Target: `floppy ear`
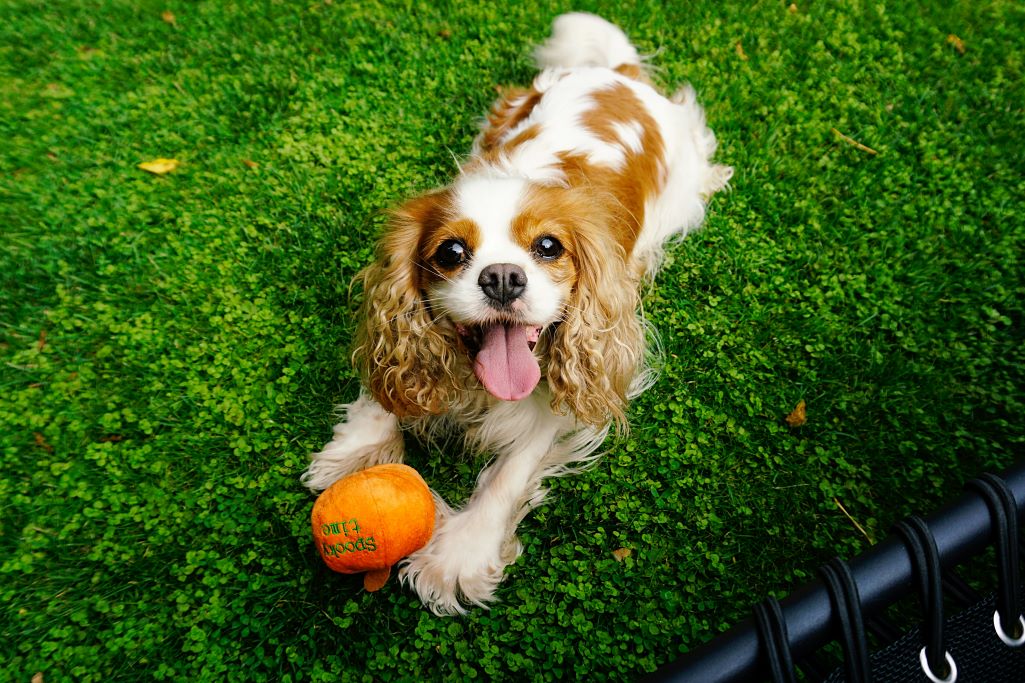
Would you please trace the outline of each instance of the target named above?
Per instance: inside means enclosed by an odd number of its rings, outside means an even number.
[[[639,300],[637,282],[627,265],[627,256],[621,245],[603,227],[578,225],[574,231],[577,283],[549,351],[548,382],[554,394],[552,406],[556,411],[570,410],[580,421],[601,428],[613,420],[618,428],[626,428],[626,408],[628,393],[644,359],[645,337],[637,312]]]
[[[387,410],[400,417],[412,417],[444,412],[454,396],[455,387],[456,341],[443,332],[432,319],[422,297],[420,283],[419,247],[425,230],[444,221],[445,190],[415,198],[392,213],[388,227],[379,245],[377,259],[356,277],[362,281],[364,294],[353,354],[353,362],[374,398]]]

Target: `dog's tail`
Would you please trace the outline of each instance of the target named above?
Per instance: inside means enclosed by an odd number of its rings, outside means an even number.
[[[554,20],[552,34],[546,42],[536,48],[534,55],[539,69],[591,66],[614,68],[624,65],[641,65],[641,58],[622,30],[596,15],[580,12],[562,14]]]

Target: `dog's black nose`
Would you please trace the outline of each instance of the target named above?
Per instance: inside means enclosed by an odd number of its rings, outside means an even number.
[[[527,278],[523,269],[519,266],[512,264],[492,264],[483,269],[478,279],[479,285],[486,296],[494,302],[503,305],[507,305],[523,294],[527,284]]]

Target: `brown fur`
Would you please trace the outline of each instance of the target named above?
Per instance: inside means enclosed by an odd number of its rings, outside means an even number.
[[[638,123],[642,129],[640,154],[625,149],[625,162],[620,170],[590,164],[583,155],[563,155],[563,169],[571,185],[605,189],[607,209],[612,215],[608,227],[616,233],[617,239],[629,255],[644,222],[644,209],[646,201],[657,194],[664,184],[664,142],[654,120],[627,85],[617,84],[592,95],[597,105],[584,115],[582,123],[600,138],[614,144],[620,140],[614,124]]]
[[[443,413],[465,387],[465,372],[459,369],[465,362],[454,332],[433,320],[421,294],[421,284],[426,274],[417,252],[424,234],[444,224],[449,199],[446,191],[441,191],[414,199],[392,214],[390,224],[379,247],[378,258],[357,276],[363,285],[363,300],[352,358],[366,386],[385,409],[400,417],[411,417]]]
[[[525,210],[514,224],[514,234],[528,244],[542,234],[550,234],[561,240],[567,252],[551,265],[553,281],[572,281],[572,288],[563,317],[550,341],[539,349],[552,395],[552,408],[560,412],[571,411],[581,422],[601,428],[611,420],[619,427],[625,427],[628,390],[643,360],[644,336],[637,314],[639,298],[627,266],[627,252],[607,223],[612,216],[600,210],[601,205],[587,189],[535,188],[525,204]],[[526,226],[535,225],[534,236]],[[572,226],[570,230],[554,226]]]
[[[432,261],[435,254],[442,243],[450,239],[456,239],[462,241],[471,254],[477,249],[480,243],[480,228],[474,221],[467,219],[457,219],[434,225],[424,225],[418,251],[421,266],[419,276],[422,290],[431,280],[451,276],[447,274],[439,273],[436,266]]]
[[[478,141],[481,153],[486,153],[496,150],[502,138],[526,118],[541,99],[542,94],[535,89],[513,88],[506,92],[502,96],[493,106],[487,118],[488,124]]]

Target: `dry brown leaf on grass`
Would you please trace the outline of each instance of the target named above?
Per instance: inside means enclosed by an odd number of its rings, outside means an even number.
[[[807,422],[806,411],[806,402],[802,399],[796,406],[792,412],[786,416],[785,420],[790,427],[798,427],[803,425]]]
[[[956,51],[960,54],[965,54],[965,44],[961,38],[954,34],[949,34],[947,37],[947,42],[953,46]]]
[[[138,164],[138,168],[147,172],[157,175],[162,175],[173,171],[179,167],[180,163],[177,159],[158,158],[153,160]]]
[[[621,562],[632,555],[632,549],[623,547],[612,551],[612,555],[617,561]]]
[[[42,673],[41,672],[33,675],[32,680],[31,678],[31,683],[44,683],[44,678]]]
[[[166,10],[161,13],[161,19],[166,23],[172,26],[176,26],[176,17],[170,10]]]
[[[42,434],[38,432],[34,432],[35,444],[40,448],[44,450],[49,453],[53,453],[54,449],[52,445],[47,442],[46,438]]]
[[[741,60],[747,61],[748,57],[742,46],[741,42],[738,41],[735,45],[735,49],[738,56]]]
[[[248,167],[248,168],[255,169],[259,168],[259,164],[256,162],[249,159],[242,159],[242,163]]]

